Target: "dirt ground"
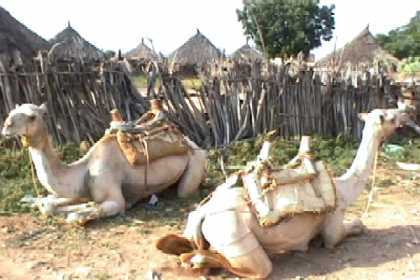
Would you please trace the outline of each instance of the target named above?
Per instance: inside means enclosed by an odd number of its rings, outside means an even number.
[[[170,193],[161,198],[160,207],[145,209],[145,203],[141,203],[125,215],[99,222],[94,222],[82,228],[60,224],[55,220],[46,220],[31,214],[25,214],[0,217],[0,279],[144,279],[152,267],[163,271],[162,279],[195,279],[181,270],[175,270],[175,258],[158,252],[154,247],[155,240],[169,232],[181,233],[187,213],[192,208],[189,201],[175,202],[170,199],[174,195]],[[367,215],[361,218],[368,228],[367,232],[360,236],[349,238],[333,250],[327,250],[316,241],[307,253],[291,253],[273,257],[274,271],[269,279],[420,279],[420,193],[417,189],[420,185],[420,178],[412,173],[379,168],[375,201]],[[356,205],[349,209],[347,219],[362,217],[362,209],[367,197],[365,192]],[[200,279],[236,279],[233,275],[220,271],[215,271],[210,275]]]

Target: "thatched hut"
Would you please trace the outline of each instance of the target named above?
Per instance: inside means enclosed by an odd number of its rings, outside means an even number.
[[[169,60],[174,62],[178,67],[179,71],[185,74],[193,74],[196,72],[197,68],[204,64],[211,62],[217,61],[223,56],[220,50],[212,44],[210,40],[205,36],[197,29],[197,33],[189,39],[169,56]]]
[[[141,41],[139,45],[135,48],[127,52],[125,55],[128,59],[146,59],[155,60],[159,59],[159,55],[153,50],[145,44],[144,39],[145,38],[141,38]]]
[[[56,59],[63,60],[71,60],[75,59],[86,60],[100,60],[104,59],[104,55],[102,51],[101,51],[82,37],[76,30],[71,27],[70,23],[68,23],[68,26],[62,31],[55,36],[50,42],[54,49],[53,54]]]
[[[44,49],[48,49],[48,42],[30,30],[24,25],[14,18],[10,13],[0,6],[0,60],[7,65],[10,64],[21,64],[27,60],[31,60],[36,54],[38,50]]]
[[[396,65],[399,63],[399,60],[381,47],[369,30],[369,26],[367,26],[358,36],[348,43],[342,48],[332,53],[321,59],[317,62],[317,66],[325,67],[329,66],[333,66],[351,64],[356,66],[361,64],[368,65],[372,65],[374,62],[379,61],[385,62],[389,64]]]
[[[231,56],[233,59],[240,60],[256,61],[260,61],[264,59],[263,55],[254,48],[249,45],[247,42],[245,45],[244,45],[233,53]]]

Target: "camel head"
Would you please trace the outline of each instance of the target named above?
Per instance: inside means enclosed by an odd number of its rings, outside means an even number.
[[[365,126],[363,131],[364,135],[366,133],[373,134],[373,136],[378,138],[381,142],[384,141],[394,133],[397,129],[401,127],[408,126],[413,128],[417,131],[420,131],[420,127],[415,124],[412,112],[410,112],[407,108],[399,106],[399,108],[391,109],[375,109],[368,113],[363,113],[359,114],[359,118],[365,122]]]
[[[47,113],[47,109],[45,103],[39,106],[32,104],[24,104],[20,105],[16,105],[15,109],[11,110],[8,116],[4,122],[1,134],[6,137],[27,137],[30,139],[41,139],[41,137],[45,137],[45,133],[47,132],[47,126],[44,117]]]

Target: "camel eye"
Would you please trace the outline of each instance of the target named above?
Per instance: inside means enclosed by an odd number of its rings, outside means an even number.
[[[382,113],[380,116],[379,114],[380,123],[383,124],[385,120],[385,117]]]
[[[391,123],[396,123],[397,119],[396,120],[396,116],[392,116],[390,120]]]
[[[31,122],[35,120],[36,118],[36,116],[34,115],[30,115],[29,117],[29,121],[31,121]]]

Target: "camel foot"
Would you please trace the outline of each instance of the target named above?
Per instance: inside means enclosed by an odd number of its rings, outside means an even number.
[[[60,208],[57,211],[68,214],[67,215],[66,219],[66,223],[73,224],[80,224],[82,225],[92,220],[97,219],[100,217],[100,210],[97,204],[93,202],[88,203]]]
[[[50,216],[54,214],[56,210],[57,206],[57,202],[55,202],[59,199],[52,195],[49,195],[45,197],[38,197],[26,196],[21,199],[21,203],[27,204],[32,208],[37,208],[40,212],[42,214],[48,216]]]
[[[42,215],[51,216],[54,214],[55,214],[57,208],[55,202],[51,199],[49,197],[45,197],[45,198],[40,199],[36,202],[36,206]]]
[[[366,232],[367,228],[360,219],[356,219],[351,223],[347,225],[346,226],[346,235],[349,236],[359,235]]]

